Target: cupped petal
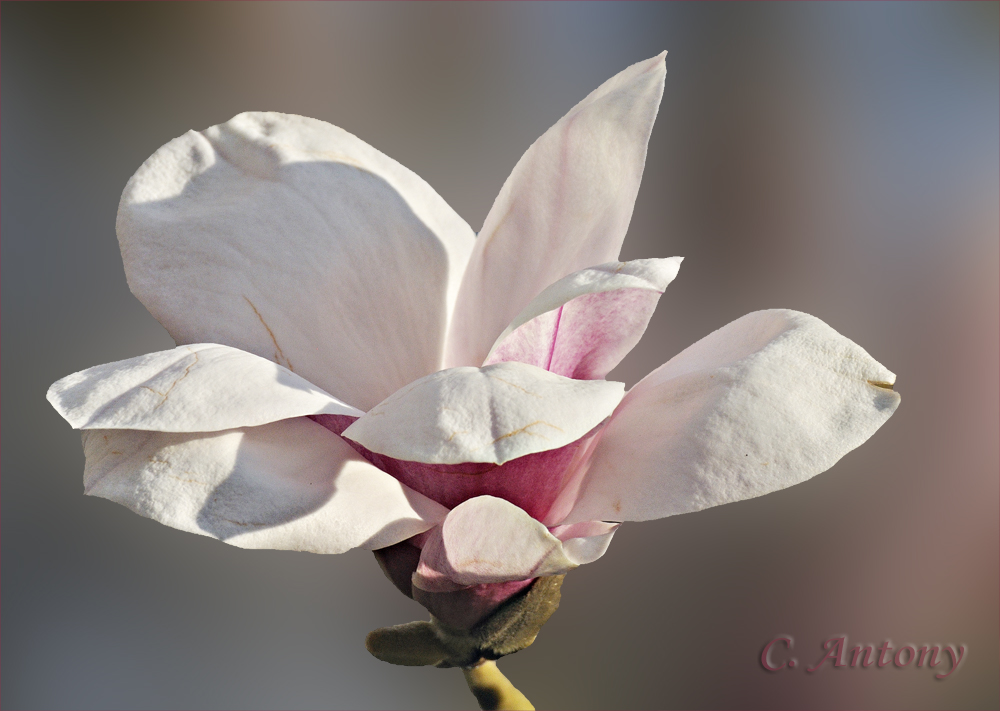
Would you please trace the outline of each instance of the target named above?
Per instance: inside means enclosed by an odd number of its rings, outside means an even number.
[[[259,425],[305,415],[359,417],[362,412],[336,399],[287,369],[271,361],[237,349],[215,344],[194,344],[95,367],[67,376],[51,386],[47,394],[48,401],[76,429],[128,429],[167,432],[207,432]]]
[[[137,513],[183,531],[210,536],[243,548],[267,548],[337,554],[356,547],[377,550],[423,532],[445,519],[446,510],[363,460],[341,439],[305,417],[260,426],[213,433],[170,433],[129,430],[87,430],[83,435],[86,464],[84,477],[85,493],[120,503]]]
[[[786,309],[751,313],[707,336],[651,373],[631,390],[601,433],[586,465],[575,506],[565,521],[604,520],[649,520],[755,497],[805,481],[827,469],[873,434],[892,414],[901,399],[891,388],[896,376],[870,357],[864,350],[815,317]]]
[[[418,567],[412,578],[413,586],[429,592],[449,592],[468,586],[525,580],[543,576],[562,574],[580,565],[597,559],[602,555],[616,526],[595,522],[589,527],[578,527],[577,531],[565,527],[560,531],[572,545],[567,544],[520,508],[502,499],[489,496],[481,496],[465,502],[451,510],[441,526],[430,531],[424,544]],[[579,537],[574,533],[589,533],[601,540],[589,544]]]
[[[648,141],[661,98],[665,72],[664,54],[631,66],[597,88],[536,141],[521,158],[501,190],[481,230],[465,274],[448,340],[446,366],[465,366],[482,364],[494,340],[524,307],[549,284],[582,268],[616,260],[630,221],[644,165]]]
[[[531,365],[509,362],[478,368],[455,368],[435,373],[407,386],[380,403],[342,432],[344,437],[375,453],[401,460],[445,465],[475,463],[501,464],[519,457],[563,447],[583,437],[610,415],[624,394],[624,384],[607,381],[578,381],[553,374]]]
[[[440,368],[445,330],[474,237],[468,225],[419,177],[349,133],[319,120],[275,113],[247,113],[202,132],[191,131],[160,148],[127,183],[119,208],[117,229],[129,287],[179,344],[215,341],[271,359],[345,401],[367,409],[403,385]]]
[[[556,498],[561,498],[569,476],[575,480],[588,445],[596,437],[597,427],[582,438],[562,447],[530,454],[510,460],[500,465],[485,463],[470,463],[446,465],[399,460],[375,453],[353,442],[354,447],[365,458],[380,469],[387,472],[412,489],[449,508],[453,508],[468,499],[483,495],[497,496],[527,511],[531,516],[546,523],[561,520],[551,514]],[[314,419],[330,429],[329,417],[321,416]]]
[[[495,342],[484,364],[511,361],[528,363],[573,379],[603,379],[640,340],[662,293],[677,274],[682,258],[675,257],[667,259],[648,259],[603,264],[571,274],[546,288],[526,306]]]

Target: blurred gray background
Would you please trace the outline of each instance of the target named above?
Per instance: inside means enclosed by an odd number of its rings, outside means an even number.
[[[686,256],[642,343],[611,376],[630,384],[689,344],[748,311],[781,306],[814,313],[897,373],[902,406],[884,428],[825,475],[765,498],[622,528],[605,558],[568,576],[560,609],[531,648],[502,661],[500,666],[539,708],[998,708],[998,695],[998,329],[999,59],[998,3],[614,4],[2,3],[2,705],[7,708],[235,709],[474,708],[458,670],[396,668],[376,661],[362,647],[369,629],[424,617],[423,610],[394,590],[366,551],[336,557],[238,549],[159,525],[110,502],[82,497],[80,438],[43,400],[49,383],[79,369],[174,345],[127,289],[113,228],[118,200],[127,179],[156,148],[191,128],[203,129],[248,109],[300,113],[342,126],[425,177],[477,231],[503,181],[528,145],[589,91],[632,62],[669,50],[665,92],[623,258]],[[815,663],[825,638],[846,633],[849,644],[965,643],[970,648],[960,670],[941,682],[926,668],[765,672],[758,663],[761,647],[778,634],[794,635],[799,661]]]

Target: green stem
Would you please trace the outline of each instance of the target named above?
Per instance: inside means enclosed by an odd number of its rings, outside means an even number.
[[[483,711],[534,711],[534,707],[523,694],[514,687],[511,683],[499,670],[494,661],[482,660],[474,666],[462,669],[470,689],[475,696],[480,706]]]

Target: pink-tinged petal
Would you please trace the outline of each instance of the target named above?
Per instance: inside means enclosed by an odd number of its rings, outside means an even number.
[[[310,419],[322,425],[335,434],[340,435],[355,421],[359,418],[360,415],[319,414],[310,416]],[[348,442],[353,445],[357,449],[354,443]]]
[[[383,401],[343,431],[343,436],[372,452],[399,460],[437,464],[501,464],[527,455],[561,448],[582,438],[611,414],[623,395],[624,385],[606,381],[579,381],[556,375],[527,364],[509,362],[478,368],[457,368],[438,372],[412,383]]]
[[[581,564],[594,560],[594,548],[582,545],[566,546],[541,523],[516,506],[504,500],[489,496],[481,496],[465,502],[451,510],[441,527],[430,530],[423,547],[420,562],[412,580],[414,587],[430,592],[451,592],[467,586],[515,581],[565,573]],[[613,531],[606,530],[597,536],[602,539]],[[583,558],[575,557],[582,552]]]
[[[470,629],[483,620],[503,603],[533,583],[533,579],[475,585],[448,592],[429,592],[413,586],[413,598],[424,607],[436,618],[453,629]]]
[[[580,491],[594,450],[601,439],[599,430],[596,434],[584,442],[577,452],[572,463],[563,474],[563,482],[557,496],[542,522],[549,526],[564,525],[580,497]],[[579,523],[587,523],[578,519]]]
[[[676,275],[682,259],[677,257],[668,259],[651,259],[609,263],[586,269],[563,278],[545,289],[522,311],[498,338],[484,364],[511,361],[525,362],[573,379],[602,379],[616,366],[640,339],[663,291]]]
[[[468,499],[487,494],[503,499],[523,509],[533,517],[541,521],[556,520],[549,513],[565,486],[566,477],[580,468],[583,453],[600,428],[596,428],[580,439],[557,449],[534,453],[508,461],[501,465],[486,463],[469,463],[448,465],[399,460],[373,452],[348,439],[356,451],[377,467],[393,476],[410,488],[449,508],[453,508]],[[344,416],[319,416],[312,418],[335,432],[349,418]]]
[[[594,521],[587,521],[550,528],[550,533],[563,542],[564,549],[569,557],[580,565],[592,562],[603,556],[610,544],[613,536],[621,524],[616,522]]]
[[[66,377],[51,386],[47,395],[49,402],[75,428],[153,430],[163,432],[208,432],[258,425],[310,414],[357,418],[363,413],[329,395],[299,376],[271,361],[237,349],[213,344],[195,344],[91,368]]]
[[[421,549],[413,538],[374,551],[375,556],[384,574],[400,591],[408,597],[413,598],[412,581],[412,576],[418,566],[421,553]]]
[[[380,549],[419,534],[445,519],[446,510],[363,460],[344,441],[305,417],[255,427],[211,433],[167,433],[132,430],[87,430],[83,436],[86,464],[84,477],[85,493],[120,503],[139,514],[184,531],[210,536],[243,548],[272,548],[337,554],[356,547]]]
[[[417,537],[374,552],[383,572],[398,589],[421,604],[436,618],[452,628],[469,630],[505,601],[531,584],[532,579],[470,586],[450,592],[431,593],[412,586],[412,577],[416,570],[422,553],[417,541],[426,537],[426,533]]]
[[[569,522],[588,520],[648,520],[754,497],[800,483],[832,466],[845,454],[861,444],[887,420],[899,404],[900,398],[891,388],[896,377],[858,346],[813,316],[793,311],[774,310],[751,313],[711,334],[655,370],[630,391],[594,445]]]
[[[117,228],[129,287],[179,344],[214,342],[235,347],[278,362],[341,399],[366,410],[406,383],[440,369],[445,331],[474,237],[468,225],[419,177],[344,130],[314,119],[275,113],[247,113],[202,132],[190,132],[166,144],[147,160],[126,186],[119,209]]]
[[[461,286],[453,323],[449,331],[446,364],[452,366],[477,365],[484,361],[494,340],[521,310],[549,284],[582,268],[616,260],[630,220],[644,165],[647,145],[662,94],[665,72],[664,54],[633,65],[601,85],[537,140],[522,157],[501,190],[479,234]]]
[[[618,522],[596,521],[582,521],[577,523],[555,526],[549,528],[550,532],[561,541],[565,542],[574,539],[601,536],[612,533],[622,525]]]

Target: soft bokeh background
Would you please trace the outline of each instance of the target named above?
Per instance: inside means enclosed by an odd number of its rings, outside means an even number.
[[[531,648],[501,662],[502,669],[542,708],[996,708],[998,704],[998,170],[998,4],[778,4],[28,4],[4,2],[2,9],[2,705],[7,708],[472,708],[459,671],[384,666],[363,651],[364,634],[375,627],[423,618],[423,610],[394,591],[366,551],[335,557],[237,549],[161,526],[110,502],[82,497],[80,440],[43,400],[47,385],[72,371],[174,345],[126,287],[114,230],[117,201],[128,177],[157,147],[190,128],[205,128],[251,108],[314,116],[344,127],[422,175],[478,230],[504,179],[529,144],[590,90],[631,63],[669,49],[666,88],[623,258],[681,255],[687,258],[639,347],[612,375],[630,384],[695,340],[752,309],[787,306],[820,316],[897,373],[903,406],[871,441],[811,482],[756,500],[621,529],[606,557],[569,575],[561,608]],[[961,668],[944,682],[914,667],[765,673],[758,660],[763,643],[780,634],[793,634],[800,663],[819,660],[822,640],[842,633],[853,643],[964,643],[970,648]]]

